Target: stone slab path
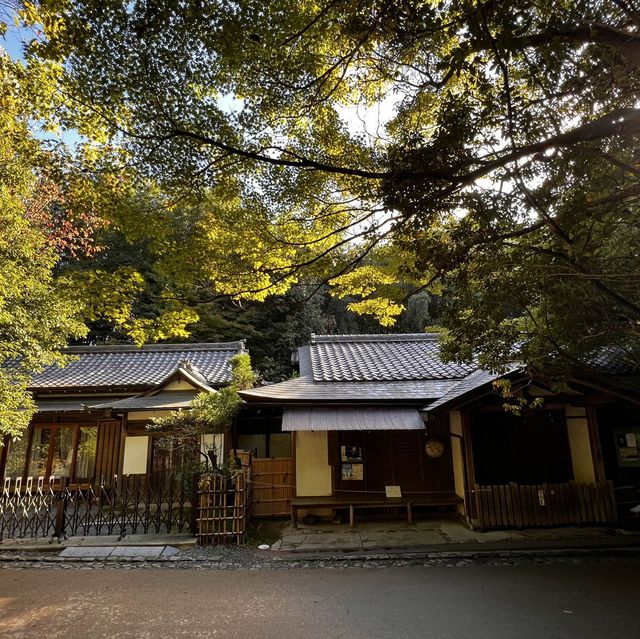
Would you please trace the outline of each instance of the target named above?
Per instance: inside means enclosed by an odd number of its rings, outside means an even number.
[[[70,559],[84,559],[91,558],[96,559],[119,558],[133,558],[137,557],[146,558],[155,558],[171,556],[178,554],[180,550],[171,546],[75,546],[65,548],[58,556]]]

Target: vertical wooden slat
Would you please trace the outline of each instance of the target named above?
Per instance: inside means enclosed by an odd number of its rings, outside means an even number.
[[[251,507],[253,516],[270,516],[289,515],[291,510],[291,500],[293,496],[293,464],[291,458],[276,458],[268,459],[255,457],[252,461],[252,500]]]
[[[519,498],[517,483],[510,483],[509,486],[510,493],[510,497],[514,514],[514,525],[518,528],[523,528],[522,505]]]
[[[106,482],[110,482],[112,477],[118,473],[118,465],[120,452],[121,436],[121,422],[113,420],[99,422],[96,461],[95,477],[98,482],[102,479]]]

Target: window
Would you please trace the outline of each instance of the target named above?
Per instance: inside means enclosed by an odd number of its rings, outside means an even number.
[[[29,437],[11,442],[7,456],[4,475],[13,479],[24,476],[68,478],[73,482],[88,482],[94,479],[95,471],[98,430],[97,425],[63,424],[49,424],[32,426],[30,446],[28,445]]]
[[[69,426],[57,427],[53,438],[52,455],[50,470],[49,474],[58,477],[71,477],[72,473],[74,444],[74,428]]]
[[[20,439],[12,440],[8,442],[8,449],[5,468],[5,477],[13,479],[22,478],[25,464],[28,440],[26,435]]]
[[[94,427],[79,427],[79,434],[75,474],[77,481],[93,479],[95,470],[97,439],[98,428]]]
[[[45,427],[41,428],[35,428],[33,433],[27,476],[45,476],[51,474],[47,472],[48,468],[49,449],[53,430],[51,427]]]

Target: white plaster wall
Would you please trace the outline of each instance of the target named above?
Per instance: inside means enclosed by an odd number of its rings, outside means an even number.
[[[464,455],[461,437],[451,437],[452,459],[454,478],[455,491],[457,495],[463,498],[465,502],[458,506],[458,512],[464,515],[466,504],[465,484],[464,461]],[[449,416],[451,433],[462,436],[462,420],[460,411],[450,411]]]
[[[123,467],[123,475],[134,474],[146,474],[147,470],[148,450],[150,437],[146,436],[127,436],[125,439]]]
[[[331,467],[328,462],[328,442],[327,431],[298,431],[295,438],[296,442],[295,448],[296,460],[296,490],[297,496],[328,496],[332,494]]]
[[[201,451],[206,454],[211,447],[215,447],[217,464],[220,467],[225,461],[227,451],[224,450],[224,434],[220,433],[213,434],[203,434],[201,437]],[[199,461],[205,462],[204,461],[203,457]]]
[[[592,483],[596,482],[596,477],[587,419],[585,408],[566,405],[565,410],[567,429],[571,455],[574,478],[577,482]]]

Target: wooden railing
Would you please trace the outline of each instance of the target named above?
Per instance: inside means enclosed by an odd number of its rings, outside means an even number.
[[[476,524],[480,529],[501,528],[544,527],[549,526],[614,523],[616,519],[616,510],[612,482],[593,484],[572,482],[553,484],[521,485],[513,483],[502,485],[475,485],[473,493],[476,510]]]

